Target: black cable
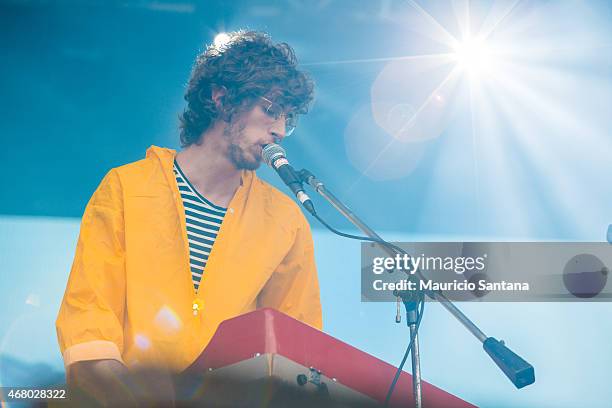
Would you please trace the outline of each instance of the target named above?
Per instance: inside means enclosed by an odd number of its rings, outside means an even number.
[[[417,311],[417,321],[416,321],[414,333],[411,335],[409,344],[406,350],[402,360],[397,370],[393,380],[391,384],[385,399],[384,407],[387,407],[390,401],[393,392],[401,374],[404,365],[410,353],[419,329],[423,314],[425,302],[423,297],[419,302],[420,310]]]
[[[399,247],[384,240],[380,239],[363,236],[361,236],[344,233],[335,229],[326,222],[316,213],[312,215],[322,224],[328,229],[335,234],[344,237],[357,240],[373,242],[378,243],[382,245],[390,248],[399,253],[407,253],[403,249]]]

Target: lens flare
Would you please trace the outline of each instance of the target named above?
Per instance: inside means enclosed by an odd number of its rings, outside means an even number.
[[[178,331],[183,325],[181,320],[174,310],[169,307],[164,305],[157,314],[155,318],[155,325],[160,329],[166,332],[171,333]]]
[[[151,343],[150,339],[146,336],[142,334],[136,334],[134,337],[134,342],[140,349],[145,350],[149,349],[151,345]]]
[[[230,41],[231,37],[226,33],[225,32],[221,32],[214,37],[214,43],[215,47],[220,48]]]

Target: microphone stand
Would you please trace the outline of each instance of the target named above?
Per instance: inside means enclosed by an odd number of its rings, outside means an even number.
[[[535,382],[534,367],[506,347],[504,342],[487,336],[441,292],[433,291],[425,291],[428,296],[437,301],[483,344],[484,349],[504,373],[513,383],[519,389]],[[377,233],[368,226],[330,191],[326,188],[324,184],[305,168],[298,172],[301,181],[307,183],[341,213],[347,219],[369,237],[379,241],[384,241]],[[418,337],[414,336],[413,348],[411,353],[413,373],[412,379],[415,402],[415,407],[422,408],[421,377],[419,356]],[[406,308],[407,321],[412,336],[416,330],[416,306],[418,302],[412,294],[409,299],[403,291],[395,294],[401,298]],[[383,249],[393,257],[396,253],[388,246],[382,245]],[[416,274],[423,279],[421,272],[417,269]],[[422,292],[418,292],[417,298],[423,296]]]
[[[422,291],[417,287],[415,291],[401,291],[395,290],[394,294],[398,299],[398,309],[400,298],[405,307],[406,313],[406,321],[409,328],[409,339],[412,340],[411,358],[412,368],[412,382],[414,399],[416,408],[422,408],[421,372],[420,367],[420,358],[418,338],[418,306],[424,295]],[[401,315],[398,310],[396,318],[396,323],[401,323]]]

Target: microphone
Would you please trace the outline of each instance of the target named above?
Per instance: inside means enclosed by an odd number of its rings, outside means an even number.
[[[287,160],[285,150],[279,145],[272,143],[265,146],[262,152],[263,160],[276,171],[283,181],[293,192],[298,200],[312,215],[316,214],[313,204],[309,196],[305,193],[300,179],[296,172]]]

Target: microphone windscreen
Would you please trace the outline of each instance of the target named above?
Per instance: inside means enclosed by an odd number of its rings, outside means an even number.
[[[286,157],[286,152],[282,147],[277,144],[272,143],[265,146],[262,151],[263,160],[267,165],[272,166],[272,163],[275,158],[281,156]]]

